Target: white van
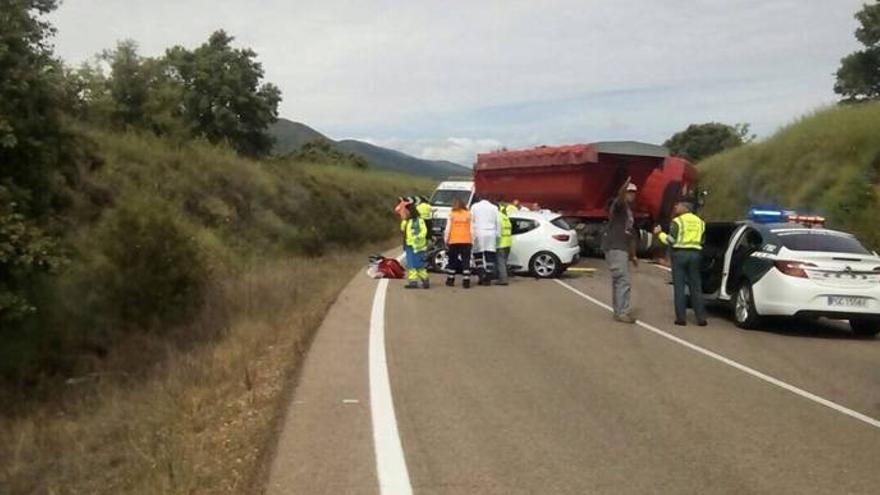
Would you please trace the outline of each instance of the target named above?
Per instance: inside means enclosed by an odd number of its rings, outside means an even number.
[[[440,234],[444,231],[446,222],[448,218],[454,198],[459,198],[464,202],[467,207],[470,207],[474,194],[474,182],[471,180],[454,180],[441,182],[437,187],[430,199],[430,203],[432,208],[433,230],[434,235]]]

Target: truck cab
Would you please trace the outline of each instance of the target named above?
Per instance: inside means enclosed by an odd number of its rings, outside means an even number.
[[[459,198],[464,202],[465,206],[470,207],[473,199],[475,189],[473,180],[452,180],[442,182],[438,185],[430,199],[433,220],[432,235],[442,235],[451,210],[454,199]]]

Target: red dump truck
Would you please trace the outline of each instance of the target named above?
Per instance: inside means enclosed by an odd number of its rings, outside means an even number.
[[[652,224],[669,222],[673,203],[679,198],[693,195],[697,172],[693,165],[681,158],[671,156],[666,148],[644,143],[625,141],[621,142],[604,142],[552,147],[544,146],[523,150],[505,150],[478,155],[474,168],[475,192],[494,199],[536,204],[540,207],[561,212],[569,222],[577,227],[582,247],[587,251],[598,251],[607,214],[607,204],[628,176],[639,187],[639,194],[634,210],[637,225],[642,229],[640,250],[651,248],[652,237],[648,232]]]

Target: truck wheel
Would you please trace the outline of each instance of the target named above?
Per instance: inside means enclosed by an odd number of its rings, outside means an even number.
[[[851,328],[854,334],[860,337],[873,337],[880,333],[880,320],[864,319],[850,319],[849,322]]]
[[[738,289],[734,298],[734,317],[735,323],[738,327],[746,329],[754,329],[760,324],[760,317],[757,312],[755,306],[753,293],[751,285],[748,281],[743,281]]]
[[[555,254],[547,251],[541,251],[533,256],[529,263],[529,268],[532,274],[539,278],[552,278],[557,276],[562,273],[563,267],[561,262]]]

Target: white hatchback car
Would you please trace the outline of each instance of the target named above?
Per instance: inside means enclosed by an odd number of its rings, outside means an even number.
[[[512,227],[512,245],[508,263],[513,272],[528,272],[540,278],[549,278],[558,276],[579,259],[580,249],[576,232],[559,214],[544,210],[539,212],[525,211],[512,212],[509,216]]]
[[[580,251],[576,232],[559,214],[544,210],[537,212],[523,210],[511,213],[512,243],[508,264],[511,272],[528,272],[539,278],[550,278],[558,276],[570,266],[578,261]],[[441,245],[434,249],[429,250],[429,267],[436,271],[444,271],[448,262],[445,248]]]

